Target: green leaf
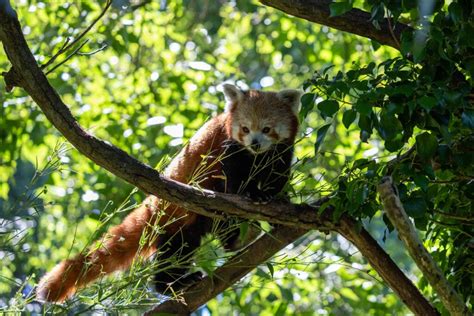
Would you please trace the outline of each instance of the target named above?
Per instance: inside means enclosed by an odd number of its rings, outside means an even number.
[[[278,308],[274,315],[277,316],[282,316],[287,315],[286,310],[287,312],[288,304],[290,304],[286,301],[284,301],[280,303]]]
[[[364,184],[364,185],[357,187],[354,193],[353,198],[355,200],[353,200],[358,206],[363,204],[368,197],[369,191],[367,184]]]
[[[405,201],[404,200],[403,205],[407,214],[411,217],[414,218],[421,218],[425,216],[426,208],[427,210],[427,205],[425,199],[421,197],[410,197]]]
[[[371,117],[364,115],[360,115],[359,118],[358,125],[361,129],[371,133],[371,132],[373,128],[372,121]]]
[[[357,169],[361,169],[365,167],[371,161],[365,158],[360,158],[362,159],[358,159],[353,162],[352,168]]]
[[[365,115],[369,115],[371,113],[372,109],[372,107],[367,100],[365,100],[359,99],[356,103],[354,107],[355,110],[361,114]]]
[[[378,42],[374,40],[371,40],[371,44],[374,51],[377,51],[381,46],[382,45]]]
[[[403,147],[404,143],[401,139],[389,139],[391,140],[386,140],[384,144],[385,149],[390,152],[395,152],[399,150]]]
[[[385,112],[383,112],[380,117],[380,125],[379,132],[381,136],[384,140],[390,140],[394,139],[397,135],[401,135],[402,130],[403,132],[403,127],[400,121],[393,115],[388,114]]]
[[[332,64],[331,65],[324,67],[321,72],[322,72],[323,75],[326,75],[329,71],[331,69],[336,65]]]
[[[462,113],[461,118],[462,124],[469,128],[474,128],[474,110],[466,110]]]
[[[351,109],[344,111],[342,121],[346,129],[348,129],[351,124],[353,123],[356,118],[356,116],[357,112]]]
[[[431,96],[423,96],[419,99],[418,100],[418,104],[426,110],[429,111],[435,106],[438,104],[437,99]]]
[[[246,239],[248,232],[249,227],[249,223],[246,221],[245,221],[241,223],[239,229],[240,232],[239,237],[240,240],[243,241]]]
[[[332,117],[339,109],[339,104],[337,101],[333,100],[325,100],[318,103],[318,109],[320,110],[323,117],[324,118],[328,117]]]
[[[352,4],[349,2],[339,2],[335,3],[331,3],[330,6],[330,17],[338,16],[343,14],[351,10],[352,8]]]
[[[419,63],[424,60],[424,59],[426,55],[426,42],[423,38],[419,38],[415,37],[415,41],[412,48],[413,60],[415,63]]]
[[[294,299],[292,290],[289,289],[281,286],[279,286],[280,292],[281,290],[282,297],[283,297],[285,301],[289,302],[293,302]]]
[[[424,216],[423,217],[415,218],[414,219],[415,226],[418,230],[422,231],[426,231],[427,229],[428,222],[428,218]]]
[[[402,32],[401,39],[401,50],[402,54],[406,56],[407,55],[411,53],[413,46],[413,31],[407,30],[406,30]]]
[[[300,112],[300,118],[302,119],[306,118],[307,114],[312,110],[314,106],[314,102],[317,96],[316,94],[312,93],[305,93],[301,98],[301,102],[302,106]]]
[[[378,210],[378,205],[371,203],[367,202],[360,206],[361,213],[365,215],[367,217],[372,218]],[[360,228],[362,228],[361,226]]]
[[[361,141],[367,143],[369,138],[370,138],[371,134],[369,131],[365,130],[361,130],[360,135],[360,137]]]
[[[435,153],[437,149],[438,145],[438,144],[437,140],[435,136],[427,132],[424,133],[417,136],[416,137],[416,148],[419,155],[422,159],[427,160],[431,158]]]
[[[319,128],[317,132],[317,139],[315,145],[315,154],[317,154],[324,139],[331,124],[326,124]]]
[[[354,291],[349,288],[345,287],[347,288],[343,288],[339,291],[341,295],[342,296],[347,299],[351,301],[356,302],[360,301],[360,300],[359,296],[354,293]]]
[[[462,22],[463,18],[463,9],[461,5],[457,3],[454,2],[450,4],[448,8],[450,19],[456,24],[458,24]]]
[[[373,6],[371,12],[371,18],[368,20],[373,22],[377,22],[383,18],[384,16],[385,8],[382,2],[380,4]],[[374,26],[380,25],[378,23],[374,23]],[[380,29],[379,27],[376,29]]]
[[[413,180],[417,186],[421,188],[424,192],[425,191],[428,189],[429,180],[426,176],[421,174],[418,174],[413,176]]]
[[[448,91],[444,91],[444,99],[448,104],[454,106],[458,106],[462,101],[463,95],[464,94],[456,90],[446,90]]]
[[[273,265],[269,262],[266,263],[268,270],[269,268],[269,272],[272,278],[274,277],[274,269]]]

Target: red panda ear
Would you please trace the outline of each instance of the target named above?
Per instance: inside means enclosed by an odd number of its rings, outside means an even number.
[[[237,103],[243,98],[244,94],[240,89],[235,86],[231,84],[224,84],[223,87],[223,92],[227,102],[226,107],[226,111],[232,110],[231,109],[231,107]]]
[[[298,90],[290,89],[286,89],[277,93],[278,97],[286,102],[290,105],[291,109],[295,115],[298,115],[298,113],[300,109],[300,98],[302,94],[302,92]]]

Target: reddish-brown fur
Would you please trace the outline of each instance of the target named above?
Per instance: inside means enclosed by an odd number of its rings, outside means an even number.
[[[154,196],[148,196],[142,204],[130,214],[125,219],[120,225],[113,227],[105,234],[98,246],[87,253],[82,253],[59,264],[43,277],[38,286],[37,293],[37,299],[60,302],[71,296],[78,289],[98,278],[117,270],[125,269],[130,266],[137,255],[147,258],[156,251],[158,237],[150,238],[146,244],[140,248],[140,239],[144,233],[151,234],[156,225],[163,227],[171,218],[178,219],[170,225],[166,225],[166,234],[172,234],[183,228],[196,222],[197,215],[182,208],[172,205],[165,208],[165,215],[157,218],[157,210],[163,209],[162,201]],[[286,116],[290,133],[290,142],[294,140],[298,123],[295,116],[290,114],[288,105],[277,97],[276,93],[253,91],[245,92],[245,96],[255,105],[253,111],[244,107],[237,106],[238,101],[231,101],[231,110],[214,118],[205,124],[194,136],[187,145],[173,160],[165,171],[165,175],[172,179],[184,183],[189,183],[205,156],[207,169],[204,178],[198,183],[204,188],[213,189],[215,176],[221,174],[220,163],[212,163],[223,151],[222,142],[232,137],[232,121],[238,118],[237,113],[253,120],[259,120],[261,116],[273,118],[279,120]],[[274,131],[271,137],[279,137]]]

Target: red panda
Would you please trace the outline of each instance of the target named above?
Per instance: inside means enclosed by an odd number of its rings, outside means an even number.
[[[232,85],[226,83],[223,88],[227,103],[225,112],[215,117],[202,126],[164,171],[165,176],[183,183],[197,182],[203,188],[222,192],[246,195],[257,202],[266,202],[281,191],[288,179],[293,153],[293,146],[298,127],[298,113],[300,92],[296,90],[283,90],[279,92],[264,92],[257,90],[243,91]],[[156,259],[165,259],[179,252],[179,257],[189,257],[200,244],[201,237],[210,232],[212,220],[177,206],[169,204],[150,194],[141,205],[126,217],[122,223],[110,229],[104,236],[99,246],[60,263],[41,279],[36,292],[38,300],[60,302],[71,296],[80,288],[100,277],[117,270],[126,269],[137,256],[150,257],[159,249]],[[162,294],[171,286],[175,290],[190,281],[183,277],[187,272],[185,268],[177,268],[156,274],[156,288]],[[224,248],[232,249],[240,235],[234,229],[223,240]],[[164,234],[153,233],[155,227],[164,227]],[[145,233],[149,237],[145,244],[139,242]]]

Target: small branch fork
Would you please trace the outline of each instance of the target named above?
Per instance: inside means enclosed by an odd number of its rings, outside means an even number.
[[[86,40],[78,46],[74,51],[63,60],[59,63],[57,64],[45,73],[45,75],[47,75],[51,73],[65,63],[75,55],[78,54],[81,49],[87,44],[89,40]],[[55,60],[58,55],[59,57],[59,54],[57,54],[49,61]],[[44,67],[41,67],[42,69],[46,67],[48,65],[46,64],[45,63]]]
[[[357,221],[345,215],[336,224],[332,220],[331,210],[327,210],[321,214],[317,205],[293,204],[283,201],[277,201],[264,205],[255,205],[244,197],[197,189],[187,185],[165,178],[154,169],[142,163],[118,148],[90,134],[81,127],[49,82],[34,58],[24,38],[19,21],[8,0],[0,0],[0,39],[12,67],[4,78],[8,87],[17,86],[22,87],[35,101],[48,119],[78,151],[100,166],[147,193],[158,196],[172,203],[202,215],[220,218],[224,215],[267,221],[275,226],[271,234],[262,237],[216,271],[213,278],[208,277],[194,285],[183,294],[185,304],[180,306],[180,311],[185,314],[194,310],[230,286],[258,265],[264,262],[278,251],[313,229],[338,232],[354,244],[384,280],[416,315],[437,315],[437,312],[370,235],[363,229],[358,228]],[[170,311],[163,307],[157,307],[157,311]]]
[[[440,298],[444,305],[451,315],[470,315],[470,313],[459,295],[449,283],[438,266],[422,243],[417,234],[416,230],[405,211],[395,188],[391,177],[384,177],[378,188],[379,193],[383,204],[384,209],[388,217],[398,232],[399,236],[406,246],[412,258],[435,291],[439,294]]]
[[[113,0],[107,0],[105,5],[101,12],[95,20],[85,29],[70,43],[70,38],[68,37],[65,41],[62,47],[44,64],[39,67],[43,70],[52,64],[53,64],[56,59],[61,55],[69,50],[79,42],[96,24],[106,13],[112,4]],[[75,49],[73,53],[68,56],[67,58],[47,72],[46,74],[50,73],[66,62],[68,60],[74,55],[78,53],[83,46],[89,41],[85,40],[79,47]]]

